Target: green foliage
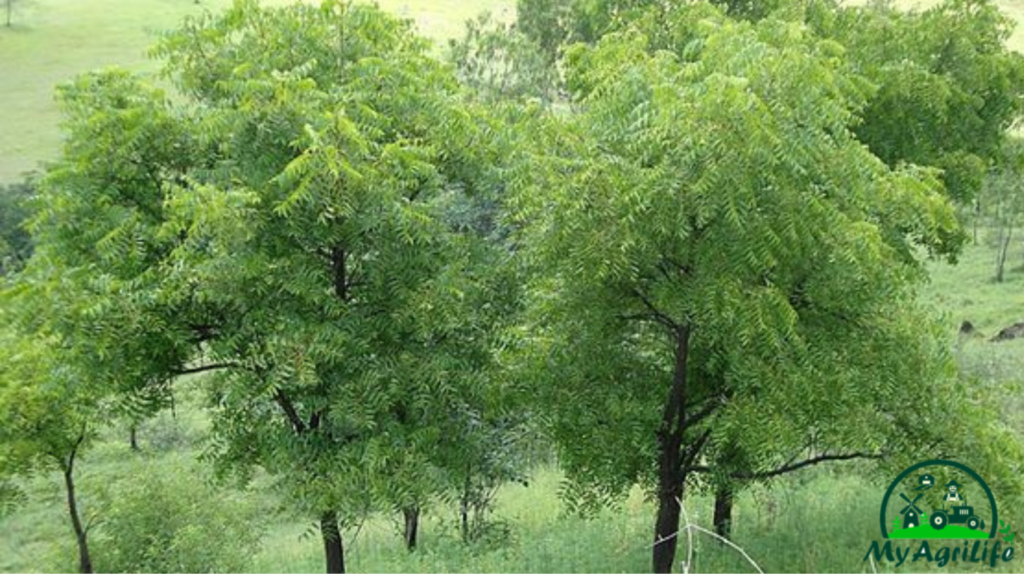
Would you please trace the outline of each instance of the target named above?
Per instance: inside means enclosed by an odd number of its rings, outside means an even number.
[[[165,37],[153,53],[167,60],[166,74],[181,94],[177,102],[124,71],[111,70],[82,76],[60,92],[68,135],[63,158],[46,172],[33,226],[41,256],[29,269],[30,291],[45,295],[47,327],[87,362],[89,379],[112,384],[118,407],[136,420],[167,405],[175,375],[218,370],[205,384],[213,413],[211,457],[222,473],[247,478],[258,466],[272,473],[298,510],[316,514],[337,510],[349,522],[373,509],[401,506],[448,487],[444,468],[459,451],[446,433],[453,412],[465,406],[488,417],[498,404],[489,391],[501,382],[489,374],[495,327],[512,304],[491,265],[503,254],[476,226],[461,227],[450,217],[463,198],[494,202],[496,157],[486,138],[493,122],[462,99],[453,71],[429,56],[427,42],[413,34],[409,25],[373,7],[336,2],[269,9],[241,0],[223,15],[194,19]]]
[[[593,48],[575,48],[569,55],[568,78],[582,112],[573,119],[551,118],[542,149],[550,150],[515,203],[536,275],[533,284],[532,364],[526,366],[544,403],[568,476],[582,488],[575,496],[597,502],[636,483],[655,484],[656,456],[674,381],[680,382],[679,348],[688,346],[682,420],[699,422],[684,430],[683,455],[696,447],[711,459],[734,445],[750,456],[750,470],[770,470],[800,454],[845,451],[912,455],[925,448],[929,422],[939,419],[966,393],[954,380],[943,334],[914,302],[915,289],[924,278],[919,246],[937,255],[955,255],[964,239],[936,171],[910,166],[889,168],[859,142],[852,130],[872,92],[839,57],[843,49],[790,22],[768,19],[754,25],[737,23],[702,5],[679,7],[662,23],[678,42],[656,51],[638,32],[608,35]],[[912,418],[904,414],[907,397],[918,398]]]
[[[0,363],[0,414],[3,424],[0,428],[0,481],[8,482],[13,478],[66,468],[83,442],[88,439],[88,434],[100,412],[99,402],[88,387],[79,385],[73,364],[61,362],[52,342],[38,336],[29,337],[16,331],[13,322],[0,332],[0,349],[4,350],[4,362]],[[4,492],[13,496],[16,487],[7,483]],[[0,317],[11,322],[11,315],[3,312]]]
[[[1005,46],[1014,23],[1000,11],[995,3],[987,0],[948,0],[923,12],[900,10],[891,3],[876,3],[821,13],[807,19],[819,34],[837,41],[847,48],[847,57],[877,88],[863,114],[863,122],[855,129],[859,138],[892,167],[903,161],[945,169],[944,181],[951,198],[967,204],[979,190],[987,164],[998,160],[1005,134],[1021,113],[1024,91],[1024,57]]]
[[[140,464],[128,470],[130,475],[107,487],[105,497],[109,502],[103,509],[94,545],[99,569],[104,572],[121,573],[209,573],[243,572],[252,568],[252,556],[257,552],[264,529],[264,522],[251,494],[234,493],[211,485],[202,471],[180,461],[158,464]]]
[[[742,0],[713,1],[732,17],[756,21],[770,17],[806,23],[820,37],[837,42],[845,48],[832,54],[848,61],[856,72],[874,84],[855,128],[856,136],[892,167],[905,162],[941,168],[947,193],[955,200],[968,205],[980,189],[987,165],[998,160],[1006,131],[1021,113],[1024,91],[1024,57],[1005,46],[1014,24],[991,0],[948,0],[925,11],[906,11],[890,1],[849,6],[830,0],[773,0],[769,2]],[[519,1],[519,27],[553,58],[566,45],[576,42],[594,43],[607,32],[642,25],[655,48],[677,49],[686,30],[669,29],[679,24],[668,5],[648,0],[577,0],[567,3],[538,0]]]

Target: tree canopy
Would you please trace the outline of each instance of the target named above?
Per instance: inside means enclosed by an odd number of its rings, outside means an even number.
[[[915,302],[915,288],[924,277],[919,246],[938,256],[955,256],[964,238],[936,170],[912,165],[888,166],[859,141],[854,131],[872,88],[843,58],[843,48],[788,20],[766,19],[753,24],[734,21],[707,5],[686,5],[667,16],[670,50],[636,29],[604,36],[594,48],[576,47],[568,55],[568,84],[581,111],[570,118],[551,118],[542,147],[543,167],[515,199],[528,257],[537,272],[533,285],[532,372],[553,410],[549,415],[567,473],[581,487],[580,498],[616,495],[638,481],[652,488],[659,504],[653,569],[666,572],[672,565],[679,499],[690,475],[705,472],[704,459],[737,446],[752,458],[747,475],[764,475],[810,451],[814,460],[858,454],[868,457],[913,452],[923,437],[915,423],[903,416],[907,396],[927,399],[916,403],[915,418],[934,419],[965,393],[955,382],[943,339]]]

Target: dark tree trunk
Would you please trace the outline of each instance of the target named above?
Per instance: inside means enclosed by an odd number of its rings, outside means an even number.
[[[469,543],[471,539],[470,526],[470,517],[469,515],[472,497],[471,491],[472,489],[472,479],[471,468],[467,466],[465,481],[460,501],[460,523],[462,539],[464,543]]]
[[[466,543],[470,542],[469,509],[468,501],[464,499],[460,504],[460,517],[461,531],[463,542]]]
[[[345,572],[343,543],[336,515],[334,511],[328,511],[321,514],[320,527],[324,545],[326,565],[326,572],[329,574],[344,574]]]
[[[657,511],[652,558],[652,572],[657,573],[671,573],[675,557],[680,516],[680,503],[682,499],[685,480],[682,452],[682,445],[686,424],[686,397],[689,330],[681,327],[677,336],[673,383],[664,411],[661,426],[658,433],[659,461],[657,500]]]
[[[130,449],[133,451],[139,451],[140,449],[137,439],[137,429],[135,425],[131,425],[129,431],[129,437]]]
[[[721,487],[716,491],[715,496],[713,520],[713,524],[715,532],[724,538],[730,538],[732,525],[733,495],[732,489],[728,487]]]
[[[68,510],[75,536],[79,554],[79,572],[85,574],[91,574],[93,571],[87,538],[87,532],[81,521],[78,509],[73,475],[76,453],[82,441],[82,436],[72,450],[67,462],[62,462],[62,469],[66,491]]]
[[[671,573],[675,557],[677,543],[678,539],[677,535],[680,525],[680,503],[683,492],[681,483],[672,479],[666,480],[662,477],[659,481],[658,505],[655,529],[655,545],[653,549],[652,564],[652,572],[660,574]]]
[[[411,506],[403,509],[404,521],[404,540],[408,551],[414,551],[417,545],[420,511],[418,506]]]

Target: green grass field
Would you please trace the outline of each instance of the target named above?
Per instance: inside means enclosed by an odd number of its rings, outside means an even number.
[[[146,51],[161,32],[175,27],[185,16],[201,14],[204,10],[218,10],[230,5],[231,0],[130,0],[118,2],[102,0],[15,0],[14,25],[8,29],[0,25],[0,184],[14,181],[22,174],[55,155],[60,146],[59,115],[53,100],[54,87],[80,73],[108,66],[120,66],[142,73],[153,73],[157,66],[146,58]],[[505,19],[512,17],[514,0],[380,0],[378,4],[398,15],[414,20],[422,33],[443,42],[460,34],[465,21],[485,10]],[[264,0],[269,4],[284,4],[287,0]]]
[[[14,25],[10,30],[0,25],[0,184],[11,182],[56,154],[60,147],[59,117],[53,98],[54,87],[79,73],[114,65],[145,73],[153,72],[157,65],[145,58],[145,52],[160,32],[172,28],[185,16],[223,8],[232,0],[135,0],[115,2],[108,0],[15,0]],[[422,33],[441,42],[459,35],[466,20],[486,10],[503,19],[512,19],[515,0],[379,0],[377,4],[395,13],[414,20]],[[1024,0],[999,0],[999,5],[1010,15],[1019,20],[1024,19]],[[1024,29],[1017,29],[1009,44],[1016,49],[1024,48]],[[927,7],[938,0],[899,0],[902,5]],[[272,4],[285,3],[289,0],[263,0]]]

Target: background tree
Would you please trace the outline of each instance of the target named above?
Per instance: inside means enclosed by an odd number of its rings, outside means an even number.
[[[505,100],[537,99],[544,103],[549,103],[558,97],[558,75],[554,64],[549,61],[540,47],[534,40],[521,32],[515,24],[507,25],[493,21],[488,13],[467,22],[465,37],[450,42],[448,58],[457,67],[460,82],[478,97],[489,103]]]
[[[986,180],[981,195],[978,199],[981,214],[989,225],[989,240],[996,245],[995,282],[1003,282],[1005,277],[1005,269],[1012,241],[1024,209],[1024,185],[1022,185],[1021,170],[1024,165],[1021,144],[1016,140],[1007,147],[1000,167],[993,170]]]
[[[32,253],[32,240],[25,226],[30,213],[28,205],[35,192],[35,186],[31,177],[22,182],[5,186],[0,186],[0,276],[7,275],[22,268]]]
[[[773,0],[768,2],[741,0],[714,1],[734,18],[754,20],[770,17],[807,23],[820,37],[841,43],[856,72],[875,84],[855,133],[871,150],[893,168],[902,162],[941,168],[947,193],[961,204],[970,205],[980,189],[989,165],[997,161],[1007,130],[1021,114],[1024,91],[1024,57],[1005,46],[1014,24],[991,0],[947,0],[924,11],[902,9],[892,2],[874,2],[848,6],[834,0]],[[605,34],[646,19],[660,31],[648,29],[654,46],[680,41],[665,25],[673,4],[647,0],[616,0],[557,2],[542,0],[520,0],[517,4],[518,26],[554,60],[565,46],[576,42],[593,43]]]
[[[60,472],[63,482],[68,516],[74,535],[78,553],[78,568],[81,573],[92,573],[93,567],[88,538],[90,524],[81,511],[75,480],[76,465],[83,450],[103,420],[93,391],[81,385],[71,365],[59,361],[50,341],[38,334],[31,337],[19,336],[9,328],[0,333],[0,342],[6,354],[5,360],[0,367],[0,413],[3,423],[0,427],[0,478],[8,481],[15,477],[41,474],[55,470]],[[9,314],[4,314],[6,320],[11,320]]]
[[[544,396],[562,461],[581,498],[600,502],[639,482],[651,488],[658,505],[652,568],[662,573],[672,569],[681,498],[691,475],[709,472],[702,462],[737,447],[749,456],[750,478],[764,478],[828,460],[914,452],[916,426],[900,416],[906,395],[930,397],[918,409],[925,419],[941,414],[963,392],[951,378],[951,364],[939,331],[929,326],[913,301],[914,287],[923,276],[917,245],[939,254],[955,254],[963,239],[936,172],[911,166],[893,170],[864,148],[851,130],[868,99],[866,84],[844,65],[838,45],[820,40],[794,24],[767,18],[754,26],[738,24],[699,5],[677,8],[667,22],[685,42],[670,52],[653,52],[647,38],[634,32],[607,36],[593,50],[578,48],[569,57],[569,83],[583,112],[576,118],[550,121],[547,164],[513,208],[527,226],[523,239],[539,272],[534,286],[538,372],[548,375],[539,391]],[[934,385],[946,391],[933,399]]]
[[[988,166],[998,160],[1008,130],[1021,114],[1024,91],[1024,57],[1006,46],[1014,23],[990,0],[947,0],[925,11],[903,11],[890,2],[835,8],[828,5],[806,9],[806,20],[819,34],[843,44],[856,70],[877,86],[855,131],[859,138],[892,167],[904,161],[941,168],[947,193],[957,202],[969,205],[980,188]]]

